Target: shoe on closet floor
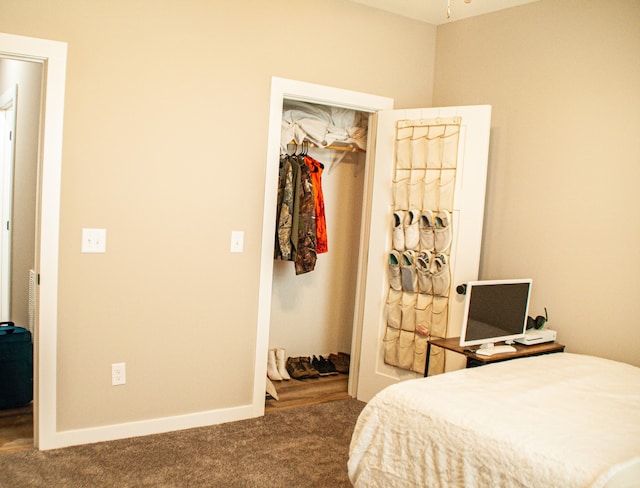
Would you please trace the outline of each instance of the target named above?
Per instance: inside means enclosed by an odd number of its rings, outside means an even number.
[[[324,360],[326,365],[327,370],[328,370],[330,375],[338,375],[339,373],[336,369],[335,365],[327,358],[322,358],[324,357],[320,356],[321,360]]]
[[[276,361],[275,349],[270,349],[268,352],[267,373],[267,377],[273,381],[282,381],[283,377],[279,374]]]
[[[286,368],[291,378],[298,380],[302,380],[312,378],[316,378],[320,375],[316,369],[312,367],[309,357],[288,357],[286,364]]]
[[[290,380],[290,377],[286,368],[285,354],[285,350],[282,348],[276,348],[275,350],[276,362],[276,366],[279,374],[283,380]]]
[[[321,375],[320,374],[317,369],[316,369],[312,366],[311,361],[309,357],[301,357],[299,358],[300,364],[307,372],[307,377],[310,378],[317,378]]]
[[[274,385],[268,377],[266,380],[266,395],[268,400],[270,396],[271,397],[277,401],[279,400],[279,395],[278,397],[277,391]]]
[[[332,363],[322,356],[318,358],[314,355],[311,363],[312,367],[318,371],[320,376],[324,376],[337,375],[338,373]]]
[[[295,357],[289,357],[286,362],[286,368],[291,378],[298,380],[306,379],[309,376],[306,370],[300,363],[299,358]]]
[[[349,374],[349,368],[350,358],[349,354],[343,353],[342,352],[337,354],[333,354],[333,353],[329,355],[329,360],[334,366],[336,370],[340,373],[345,374]]]

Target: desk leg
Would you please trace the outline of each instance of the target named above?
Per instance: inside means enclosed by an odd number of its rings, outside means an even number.
[[[427,343],[426,355],[425,364],[424,377],[427,377],[428,375],[429,364],[430,354],[431,345],[428,341]]]

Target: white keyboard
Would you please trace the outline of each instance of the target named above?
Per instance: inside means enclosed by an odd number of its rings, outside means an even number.
[[[510,345],[499,345],[489,348],[480,348],[475,351],[475,354],[485,356],[492,356],[498,354],[500,354],[516,352],[516,348]]]

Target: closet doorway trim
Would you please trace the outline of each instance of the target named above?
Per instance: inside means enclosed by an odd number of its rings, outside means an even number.
[[[62,138],[66,71],[67,43],[0,33],[0,57],[43,63],[43,98],[41,110],[41,147],[39,156],[40,178],[40,198],[38,205],[40,223],[36,255],[37,274],[43,278],[38,286],[38,297],[34,341],[34,365],[38,365],[34,372],[34,445],[42,450],[63,447],[60,441],[56,423],[57,415],[57,345],[58,265],[61,173],[62,163]]]
[[[393,109],[393,99],[374,95],[277,77],[273,77],[271,81],[270,112],[266,163],[261,252],[259,292],[257,322],[255,370],[253,400],[253,409],[256,416],[264,415],[264,406],[267,358],[269,342],[273,270],[273,249],[275,230],[277,195],[277,187],[280,147],[280,137],[283,101],[287,99],[345,108],[370,113]],[[350,371],[349,392],[354,397],[356,392],[357,366]],[[355,367],[359,354],[359,342],[352,341],[352,357]],[[367,174],[370,174],[370,158],[367,157]],[[369,193],[365,188],[365,201],[368,201]],[[364,241],[361,235],[360,256]],[[357,293],[357,300],[360,301],[361,293]],[[353,331],[354,340],[358,331]],[[356,317],[358,314],[358,305],[356,305]],[[367,208],[362,211],[367,215]],[[369,138],[369,148],[372,142]]]

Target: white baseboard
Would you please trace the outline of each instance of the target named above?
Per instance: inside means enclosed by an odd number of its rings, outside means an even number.
[[[38,449],[45,450],[128,438],[151,435],[186,429],[213,425],[256,417],[252,405],[221,409],[176,416],[90,428],[56,432],[50,442],[45,445],[40,445]]]

